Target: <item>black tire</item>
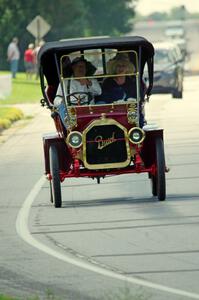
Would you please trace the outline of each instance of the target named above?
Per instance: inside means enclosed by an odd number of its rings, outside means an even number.
[[[50,171],[52,178],[51,185],[52,199],[55,207],[58,208],[62,206],[61,187],[60,179],[59,174],[59,163],[57,150],[55,146],[53,144],[49,149],[49,155],[50,167]]]
[[[183,82],[179,79],[178,78],[178,83],[176,88],[175,89],[172,94],[172,97],[178,99],[182,99],[183,97]]]
[[[157,196],[160,201],[164,201],[166,197],[166,187],[165,168],[165,163],[164,148],[163,141],[161,138],[157,138],[156,141],[156,166],[157,170],[156,175],[156,180]]]
[[[152,194],[153,196],[157,196],[157,183],[156,176],[152,175],[150,176],[151,182]]]
[[[51,181],[49,182],[50,186],[50,202],[53,203],[53,196],[52,189],[52,185]]]
[[[173,92],[172,96],[173,98],[178,99],[182,99],[183,98],[183,94],[182,90],[179,90],[177,89]]]

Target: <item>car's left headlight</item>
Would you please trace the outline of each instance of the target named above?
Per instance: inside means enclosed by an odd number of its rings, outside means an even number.
[[[74,148],[78,148],[82,146],[82,135],[81,133],[77,131],[73,131],[72,133],[71,131],[67,137],[67,143],[70,147]]]
[[[142,142],[143,141],[145,137],[145,133],[142,129],[138,127],[133,127],[135,128],[131,128],[128,133],[128,135],[130,142],[134,144],[138,144]]]

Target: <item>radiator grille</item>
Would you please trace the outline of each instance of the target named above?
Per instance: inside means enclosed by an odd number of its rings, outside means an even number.
[[[98,125],[94,126],[88,130],[85,135],[85,155],[86,163],[90,166],[100,166],[101,170],[103,168],[110,167],[114,168],[120,166],[117,164],[122,164],[122,166],[127,165],[129,158],[126,140],[125,131],[121,128],[115,124],[109,124],[107,125]]]

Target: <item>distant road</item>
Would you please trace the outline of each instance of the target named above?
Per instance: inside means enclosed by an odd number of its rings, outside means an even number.
[[[199,38],[198,40],[199,32],[199,20],[188,20],[184,21],[184,27],[186,32],[187,46],[187,50],[189,54],[190,52],[190,59],[186,66],[186,70],[187,70],[192,73],[199,73]],[[153,42],[167,39],[167,38],[164,34],[165,29],[169,24],[171,22],[159,21],[149,21],[145,22],[140,22],[136,24],[135,23],[134,29],[132,32],[133,35],[140,35],[145,37],[151,41]]]

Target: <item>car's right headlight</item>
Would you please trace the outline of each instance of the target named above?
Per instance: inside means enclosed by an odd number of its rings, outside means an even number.
[[[128,135],[130,142],[134,144],[138,144],[142,142],[143,141],[145,137],[145,133],[142,129],[138,127],[133,127],[135,128],[131,128],[128,133]]]

